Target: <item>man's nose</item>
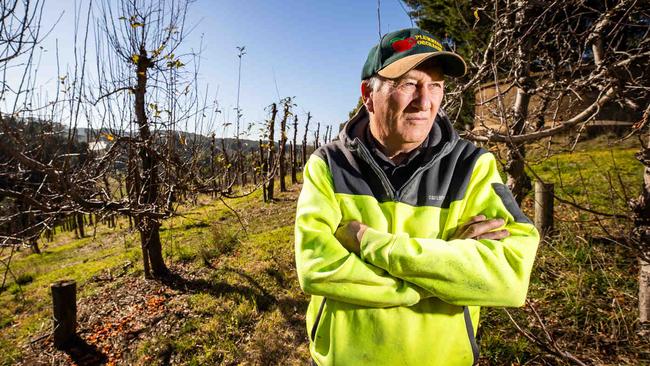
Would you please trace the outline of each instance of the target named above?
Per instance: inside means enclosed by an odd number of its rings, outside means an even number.
[[[419,110],[428,110],[432,108],[434,101],[433,92],[425,86],[420,86],[414,94],[413,99],[411,103],[413,106]]]

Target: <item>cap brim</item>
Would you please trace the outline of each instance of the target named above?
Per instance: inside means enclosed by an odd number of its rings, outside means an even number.
[[[465,75],[467,67],[463,59],[455,53],[446,51],[437,51],[439,52],[421,53],[404,57],[394,62],[378,71],[378,74],[383,77],[391,79],[398,78],[426,61],[435,59],[440,65],[444,74],[453,77],[460,77]]]

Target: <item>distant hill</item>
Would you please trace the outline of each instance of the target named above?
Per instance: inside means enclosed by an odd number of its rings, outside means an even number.
[[[83,127],[78,127],[76,133],[77,142],[87,142],[91,144],[96,141],[108,143],[108,135],[113,134],[112,130],[106,129],[101,129],[97,130]],[[209,150],[211,142],[211,137],[195,133],[179,131],[174,131],[175,139],[186,141],[187,144],[198,145]],[[259,150],[259,142],[255,140],[241,139],[241,144],[244,151],[248,153]],[[226,149],[231,150],[235,150],[237,146],[235,138],[225,138]],[[223,138],[216,138],[216,145],[217,151],[221,151],[223,145],[222,142]],[[122,135],[129,135],[129,132],[123,132]]]

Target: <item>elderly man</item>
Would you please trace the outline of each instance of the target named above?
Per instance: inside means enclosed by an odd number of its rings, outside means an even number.
[[[478,348],[475,338],[481,306],[520,306],[524,303],[539,236],[531,222],[524,216],[500,178],[494,156],[458,136],[440,105],[444,95],[444,75],[458,77],[465,73],[466,65],[458,54],[443,51],[440,41],[430,34],[418,29],[406,29],[387,34],[371,50],[362,72],[361,89],[364,105],[344,127],[336,140],[316,150],[307,163],[304,172],[304,183],[297,206],[295,233],[297,270],[302,290],[312,295],[306,318],[312,359],[316,365],[415,365],[470,365],[478,361]]]

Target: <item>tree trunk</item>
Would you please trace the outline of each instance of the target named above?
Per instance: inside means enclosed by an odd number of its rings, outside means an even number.
[[[241,183],[240,186],[243,187],[247,185],[248,184],[247,179],[247,175],[248,171],[246,165],[246,160],[245,153],[241,151],[239,153],[239,166],[241,179]]]
[[[644,177],[641,194],[637,199],[632,201],[631,205],[634,215],[634,226],[631,237],[636,243],[639,249],[639,321],[645,326],[650,326],[650,136],[646,128],[645,145],[637,155],[637,159],[644,165]],[[650,106],[645,111],[643,118],[646,120],[650,117]]]
[[[69,219],[69,220],[74,231],[76,239],[77,238],[81,238],[80,234],[79,233],[79,226],[75,214],[73,214]]]
[[[274,142],[274,132],[275,120],[277,113],[277,107],[276,103],[272,103],[272,108],[271,117],[269,121],[269,142],[267,159],[268,175],[267,177],[268,181],[266,191],[267,191],[266,196],[268,201],[272,201],[274,198],[274,173],[275,175],[274,167],[275,163]]]
[[[143,259],[145,256],[145,252],[149,262],[149,267],[151,271],[150,275],[155,278],[158,278],[167,274],[168,270],[162,256],[162,248],[159,233],[160,224],[155,220],[145,216],[140,223],[140,236],[143,253]]]
[[[266,186],[264,182],[264,180],[267,176],[268,172],[267,173],[268,167],[264,154],[263,142],[260,138],[259,143],[260,165],[260,179],[262,180],[262,184],[263,202],[267,202],[267,195]]]
[[[286,175],[286,143],[287,139],[286,128],[287,120],[291,112],[290,110],[291,106],[291,99],[287,98],[285,101],[284,106],[283,117],[281,121],[280,137],[279,144],[279,169],[280,191],[285,192],[287,191],[285,179]]]
[[[230,159],[228,154],[227,151],[225,140],[225,138],[222,138],[221,141],[224,159],[225,168],[224,175],[225,179],[224,180],[224,184],[226,187],[230,187],[230,181],[229,174],[231,167]],[[222,189],[224,188],[223,186]]]
[[[513,123],[510,127],[510,135],[514,136],[519,135],[525,132],[526,122],[528,115],[528,108],[531,96],[529,92],[530,88],[533,87],[533,82],[529,75],[529,66],[530,62],[527,50],[530,39],[528,38],[521,41],[519,45],[515,61],[517,65],[516,75],[518,76],[515,100],[512,108],[513,114]],[[511,191],[518,205],[521,205],[522,200],[532,188],[531,180],[525,172],[525,158],[526,152],[524,144],[509,143],[508,147],[507,160],[505,169],[507,176],[507,184]],[[515,30],[520,32],[526,20],[526,10],[527,6],[526,1],[517,1],[517,9]]]
[[[311,119],[311,115],[309,111],[307,114],[307,120],[306,122],[302,145],[302,159],[301,163],[302,163],[303,170],[306,163],[307,157],[307,139],[309,123]]]
[[[76,221],[76,225],[78,229],[79,236],[80,238],[84,238],[85,237],[84,224],[84,218],[82,213],[76,213],[75,216]]]
[[[289,144],[290,150],[289,148],[290,159],[290,163],[291,169],[290,167],[291,175],[291,181],[292,185],[297,183],[296,168],[294,159],[295,157],[295,147],[292,141],[291,140]]]
[[[293,135],[293,141],[291,147],[291,174],[292,184],[297,184],[298,182],[296,174],[297,166],[297,161],[296,163],[297,155],[296,151],[297,149],[297,136],[298,120],[298,116],[294,114]]]
[[[285,153],[286,147],[283,143],[282,139],[278,140],[279,148],[278,156],[279,160],[279,173],[280,191],[283,192],[287,191],[285,179],[286,175],[286,168]]]
[[[320,122],[317,123],[317,128],[314,134],[314,150],[318,149],[319,145],[320,146],[319,142],[320,134]]]
[[[261,160],[260,162],[258,162],[254,152],[255,151],[251,150],[251,174],[253,182],[253,186],[257,187],[258,172],[260,168],[261,164]]]
[[[212,181],[211,186],[212,190],[211,194],[213,198],[216,197],[216,164],[215,160],[216,156],[216,136],[214,132],[211,135],[211,140],[210,149],[211,153],[210,158],[210,178]]]
[[[37,254],[41,254],[40,248],[39,248],[37,239],[35,238],[31,238],[30,241],[30,247],[32,251],[32,253]]]
[[[331,132],[331,126],[327,125],[326,128],[326,130],[324,136],[323,143],[325,144],[329,143],[330,136]]]
[[[139,154],[142,165],[142,191],[137,193],[138,202],[149,208],[156,206],[158,198],[158,162],[156,157],[149,149],[154,147],[155,142],[150,133],[145,106],[145,98],[147,78],[147,71],[151,64],[145,49],[141,45],[137,66],[137,84],[134,91],[135,97],[134,107],[140,138],[144,143],[140,145]],[[145,263],[145,276],[159,277],[167,274],[168,270],[163,260],[159,232],[160,222],[144,213],[138,223],[138,229],[140,233],[143,256]],[[147,260],[149,261],[151,273],[147,273]]]

